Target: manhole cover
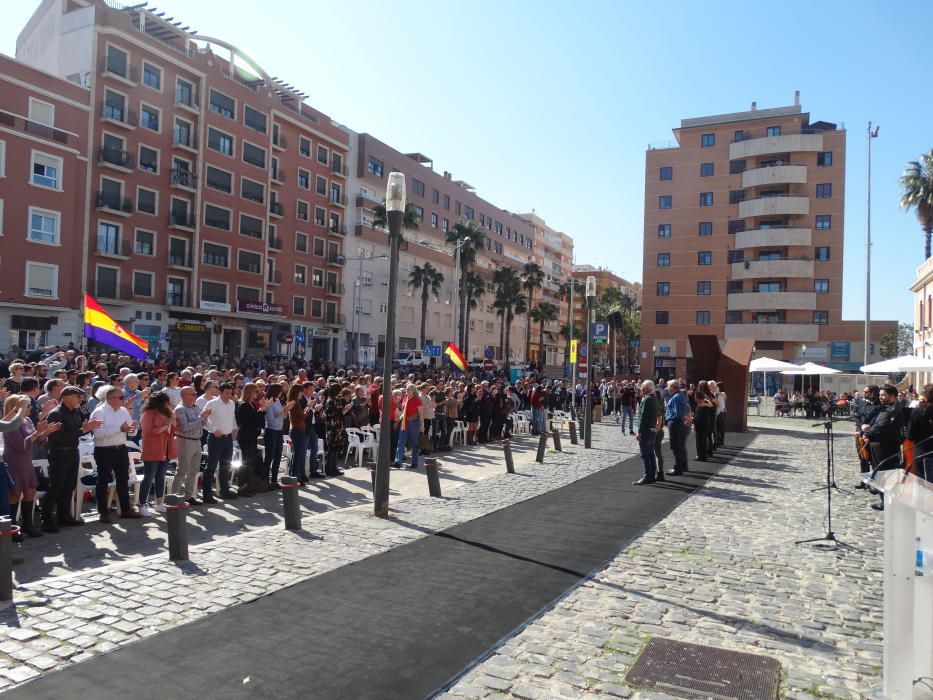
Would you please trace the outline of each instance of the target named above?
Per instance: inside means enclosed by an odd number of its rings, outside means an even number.
[[[754,700],[776,700],[779,685],[780,663],[773,658],[752,654],[725,650],[707,646],[679,642],[657,637],[651,639],[626,676],[627,682],[633,685],[649,688],[688,698],[712,698]]]

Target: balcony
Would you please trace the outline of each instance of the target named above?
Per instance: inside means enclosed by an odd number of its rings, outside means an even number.
[[[287,181],[286,177],[284,173],[281,168],[273,168],[271,172],[271,179],[276,183],[284,185]]]
[[[768,166],[745,170],[742,175],[742,187],[745,188],[783,184],[805,184],[807,180],[807,168],[803,165],[795,165],[783,164]]]
[[[332,325],[344,327],[346,322],[344,314],[334,312],[325,314],[324,323],[328,325]]]
[[[787,133],[776,136],[768,136],[756,138],[746,138],[742,141],[731,143],[729,149],[729,156],[730,160],[742,159],[765,155],[798,152],[816,152],[824,150],[823,143],[823,133],[799,132],[797,133]]]
[[[166,304],[171,307],[186,308],[191,308],[193,305],[190,293],[184,291],[180,293],[175,293],[169,292],[166,296]]]
[[[98,163],[125,172],[131,172],[135,167],[135,157],[129,152],[124,150],[107,147],[101,147],[99,151]]]
[[[270,237],[268,241],[270,249],[280,251],[283,247],[283,243],[282,239],[275,237]]]
[[[345,255],[330,253],[327,258],[327,263],[331,265],[344,266],[346,261]]]
[[[345,291],[345,285],[341,283],[335,283],[333,284],[328,284],[326,288],[326,295],[331,296],[342,296]]]
[[[349,167],[345,165],[340,165],[332,163],[331,169],[331,173],[341,175],[344,177],[349,177]]]
[[[339,195],[332,194],[328,199],[329,203],[339,206],[347,206],[348,202],[348,198],[347,194]]]
[[[750,248],[784,246],[790,247],[795,246],[801,246],[808,247],[812,245],[812,234],[811,229],[805,228],[783,227],[773,227],[765,229],[752,229],[735,233],[735,242],[736,248]]]
[[[132,285],[128,284],[119,284],[108,281],[100,280],[90,280],[90,287],[95,298],[111,301],[129,301],[133,299],[133,292]]]
[[[134,86],[138,84],[139,80],[139,68],[127,64],[119,65],[115,62],[104,59],[99,62],[99,72],[103,75],[130,86]]]
[[[198,144],[197,137],[192,134],[188,134],[175,130],[173,133],[173,146],[179,148],[195,153],[198,151]]]
[[[760,278],[813,278],[814,264],[811,260],[796,259],[749,261],[732,263],[731,268],[732,279],[736,280]]]
[[[269,211],[271,217],[280,218],[284,216],[284,208],[282,204],[273,200],[270,204]]]
[[[138,125],[138,119],[136,114],[131,110],[107,104],[106,102],[102,102],[100,108],[100,118],[104,121],[128,129],[135,129]]]
[[[750,323],[730,324],[726,323],[724,327],[724,339],[751,339],[756,341],[801,342],[819,342],[819,326],[811,324],[787,323]]]
[[[287,140],[284,135],[277,135],[273,134],[272,143],[273,148],[279,150],[283,150],[287,149]]]
[[[70,136],[75,135],[28,119],[28,118],[4,110],[0,110],[0,125],[14,129],[18,128],[27,133],[42,139],[54,141],[62,144],[69,145]]]
[[[170,214],[168,218],[168,223],[170,228],[193,232],[196,226],[194,215],[182,214]]]
[[[816,293],[812,292],[746,292],[727,294],[727,310],[773,311],[778,310],[816,310]]]
[[[796,215],[809,215],[809,198],[800,196],[784,195],[782,196],[768,196],[745,200],[739,203],[739,218],[747,218],[769,216]]]
[[[96,246],[95,251],[99,256],[108,257],[125,260],[131,257],[133,253],[133,243],[129,240],[124,240],[107,237],[98,237],[96,241]]]
[[[329,232],[339,235],[347,235],[347,230],[346,225],[338,224],[333,224],[328,227]]]
[[[176,90],[174,103],[176,107],[179,107],[190,111],[196,114],[200,114],[200,106],[198,100],[184,92],[180,92]]]
[[[171,171],[171,184],[176,187],[193,192],[196,190],[197,176],[187,170],[175,169]]]
[[[168,255],[168,267],[176,269],[189,270],[193,270],[193,263],[192,256],[188,253],[171,252],[171,250]]]
[[[278,285],[282,283],[282,272],[278,270],[268,271],[267,278],[268,284],[273,284]]]
[[[98,211],[125,217],[130,216],[133,210],[133,202],[131,198],[98,191],[95,198],[95,205]]]

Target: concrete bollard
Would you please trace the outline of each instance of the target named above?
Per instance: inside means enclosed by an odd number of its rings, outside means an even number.
[[[539,443],[537,451],[536,460],[537,462],[542,463],[544,462],[544,457],[547,445],[547,439],[548,437],[546,432],[542,432],[539,437]]]
[[[553,428],[552,431],[553,446],[556,451],[561,452],[562,450],[560,436],[558,428]]]
[[[13,547],[12,536],[20,531],[19,527],[13,525],[10,516],[1,516],[0,521],[0,601],[12,600],[13,592],[12,559]]]
[[[300,487],[297,477],[289,476],[280,478],[280,484],[283,497],[283,503],[285,523],[285,529],[294,530],[301,530],[301,517],[299,505],[299,495],[298,490]]]
[[[511,449],[510,440],[507,439],[502,441],[502,445],[505,457],[506,467],[507,473],[514,474],[515,472],[513,455]]]
[[[169,555],[171,561],[185,561],[189,559],[187,530],[186,525],[186,509],[190,506],[181,495],[167,495],[164,500],[166,508],[166,515],[168,539]]]
[[[436,458],[422,458],[427,477],[429,492],[429,496],[434,497],[441,498],[442,496],[438,470],[438,462]]]
[[[371,468],[370,471],[371,476],[371,480],[373,492],[375,492],[376,475],[376,471],[375,468]]]
[[[578,439],[576,427],[576,421],[569,421],[569,425],[570,439],[572,445],[578,444]]]

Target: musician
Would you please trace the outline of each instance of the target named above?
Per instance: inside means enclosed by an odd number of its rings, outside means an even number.
[[[899,454],[903,435],[904,422],[902,412],[898,405],[897,389],[893,385],[885,384],[880,391],[881,408],[870,424],[866,423],[861,426],[862,432],[869,441],[871,463],[875,470],[882,471],[896,469],[901,467]],[[879,510],[884,510],[883,494],[880,503],[872,504],[872,508]]]
[[[855,400],[852,412],[853,418],[856,428],[856,443],[857,453],[860,463],[860,474],[866,474],[871,471],[870,455],[868,446],[869,442],[867,437],[862,433],[862,426],[866,424],[870,425],[879,411],[882,409],[879,396],[880,390],[877,385],[869,385],[864,388],[861,396]],[[855,488],[860,489],[867,489],[866,485],[861,479]]]
[[[912,409],[908,427],[908,439],[913,442],[915,454],[914,465],[914,473],[920,478],[924,478],[928,481],[933,482],[933,443],[933,384],[927,384],[923,389],[924,400],[919,402],[917,406]]]

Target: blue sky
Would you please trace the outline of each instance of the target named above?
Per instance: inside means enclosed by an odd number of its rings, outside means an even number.
[[[536,210],[549,224],[575,237],[577,262],[606,266],[628,279],[640,280],[645,150],[649,143],[670,140],[681,118],[743,110],[756,100],[760,108],[792,104],[795,89],[812,118],[846,124],[848,133],[844,318],[864,319],[866,150],[865,131],[869,119],[882,127],[873,144],[873,319],[912,320],[910,284],[923,253],[922,233],[913,215],[900,211],[897,179],[906,163],[933,146],[933,96],[928,88],[929,56],[922,31],[933,23],[933,3],[793,2],[780,5],[756,2],[558,2],[550,0],[405,1],[359,0],[353,3],[234,0],[160,0],[155,5],[199,32],[227,40],[253,56],[265,69],[310,94],[309,103],[355,130],[369,132],[404,152],[419,151],[433,158],[436,167],[474,185],[480,195],[511,211]],[[0,52],[14,54],[16,35],[38,1],[6,1],[0,37]]]

